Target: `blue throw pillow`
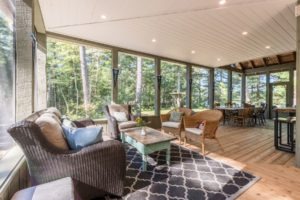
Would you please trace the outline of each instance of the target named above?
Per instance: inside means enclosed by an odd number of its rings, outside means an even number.
[[[102,132],[103,128],[101,127],[92,127],[78,128],[74,128],[67,126],[64,125],[62,126],[65,137],[69,145],[72,150],[79,150],[83,148],[103,141],[102,136]]]

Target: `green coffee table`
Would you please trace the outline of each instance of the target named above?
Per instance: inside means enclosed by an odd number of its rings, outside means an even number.
[[[147,134],[144,136],[141,135],[141,128],[139,127],[137,128],[133,128],[125,130],[121,132],[121,139],[123,143],[127,142],[138,150],[138,152],[142,154],[142,158],[143,162],[142,165],[142,169],[143,171],[147,170],[147,156],[152,153],[157,151],[166,150],[167,150],[166,155],[166,161],[169,166],[170,164],[170,157],[171,141],[176,139],[176,137],[163,133],[160,131],[147,127],[145,128]]]

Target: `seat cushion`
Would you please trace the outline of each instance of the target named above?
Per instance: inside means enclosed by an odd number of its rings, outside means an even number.
[[[197,135],[201,135],[203,132],[203,130],[198,128],[185,128],[185,132],[186,131],[190,133],[196,134]]]
[[[119,123],[119,128],[120,130],[124,129],[133,128],[137,126],[137,123],[134,121],[126,121],[128,122],[123,122]]]
[[[69,200],[73,200],[80,199],[74,186],[73,180],[69,177],[67,177],[58,180],[43,184],[37,186],[24,189],[14,194],[14,195],[11,200],[43,200],[47,199],[58,200],[64,200],[68,199]]]
[[[162,126],[165,127],[175,128],[179,128],[180,126],[180,122],[179,122],[165,121],[167,122],[162,122]]]
[[[62,127],[64,132],[65,137],[69,145],[72,150],[79,150],[85,147],[98,143],[103,141],[102,136],[102,132],[103,128],[101,127],[91,127],[79,128],[75,128],[68,126],[63,125]]]
[[[48,115],[40,116],[35,122],[40,128],[43,135],[47,140],[50,143],[57,148],[63,150],[69,150],[68,144],[67,143],[64,138],[63,131],[61,126],[55,119]]]

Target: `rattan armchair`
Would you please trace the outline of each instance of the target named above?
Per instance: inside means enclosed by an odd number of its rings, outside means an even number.
[[[160,115],[161,122],[162,126],[162,130],[166,133],[169,133],[175,136],[179,139],[180,144],[181,144],[181,140],[182,138],[181,133],[184,128],[183,122],[183,118],[186,116],[191,116],[193,112],[191,109],[187,108],[180,108],[176,110],[174,109],[170,111],[166,114],[164,114]],[[172,111],[182,112],[183,114],[183,116],[180,122],[179,123],[175,123],[169,122],[170,116]]]
[[[198,141],[202,142],[201,143],[202,154],[205,155],[205,139],[213,139],[217,141],[221,148],[223,150],[222,146],[217,137],[216,136],[216,132],[219,126],[221,120],[223,116],[222,112],[218,110],[206,110],[204,111],[198,112],[195,114],[191,116],[187,116],[183,118],[184,125],[185,129],[184,141],[184,145],[186,145],[187,140]],[[200,122],[204,122],[203,130],[198,128]]]

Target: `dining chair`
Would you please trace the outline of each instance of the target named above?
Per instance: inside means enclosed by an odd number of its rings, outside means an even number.
[[[254,124],[254,120],[253,116],[254,112],[254,108],[252,107],[249,107],[239,110],[239,112],[237,116],[234,116],[233,120],[235,124],[236,124],[244,126],[247,124],[248,125],[252,125]]]

